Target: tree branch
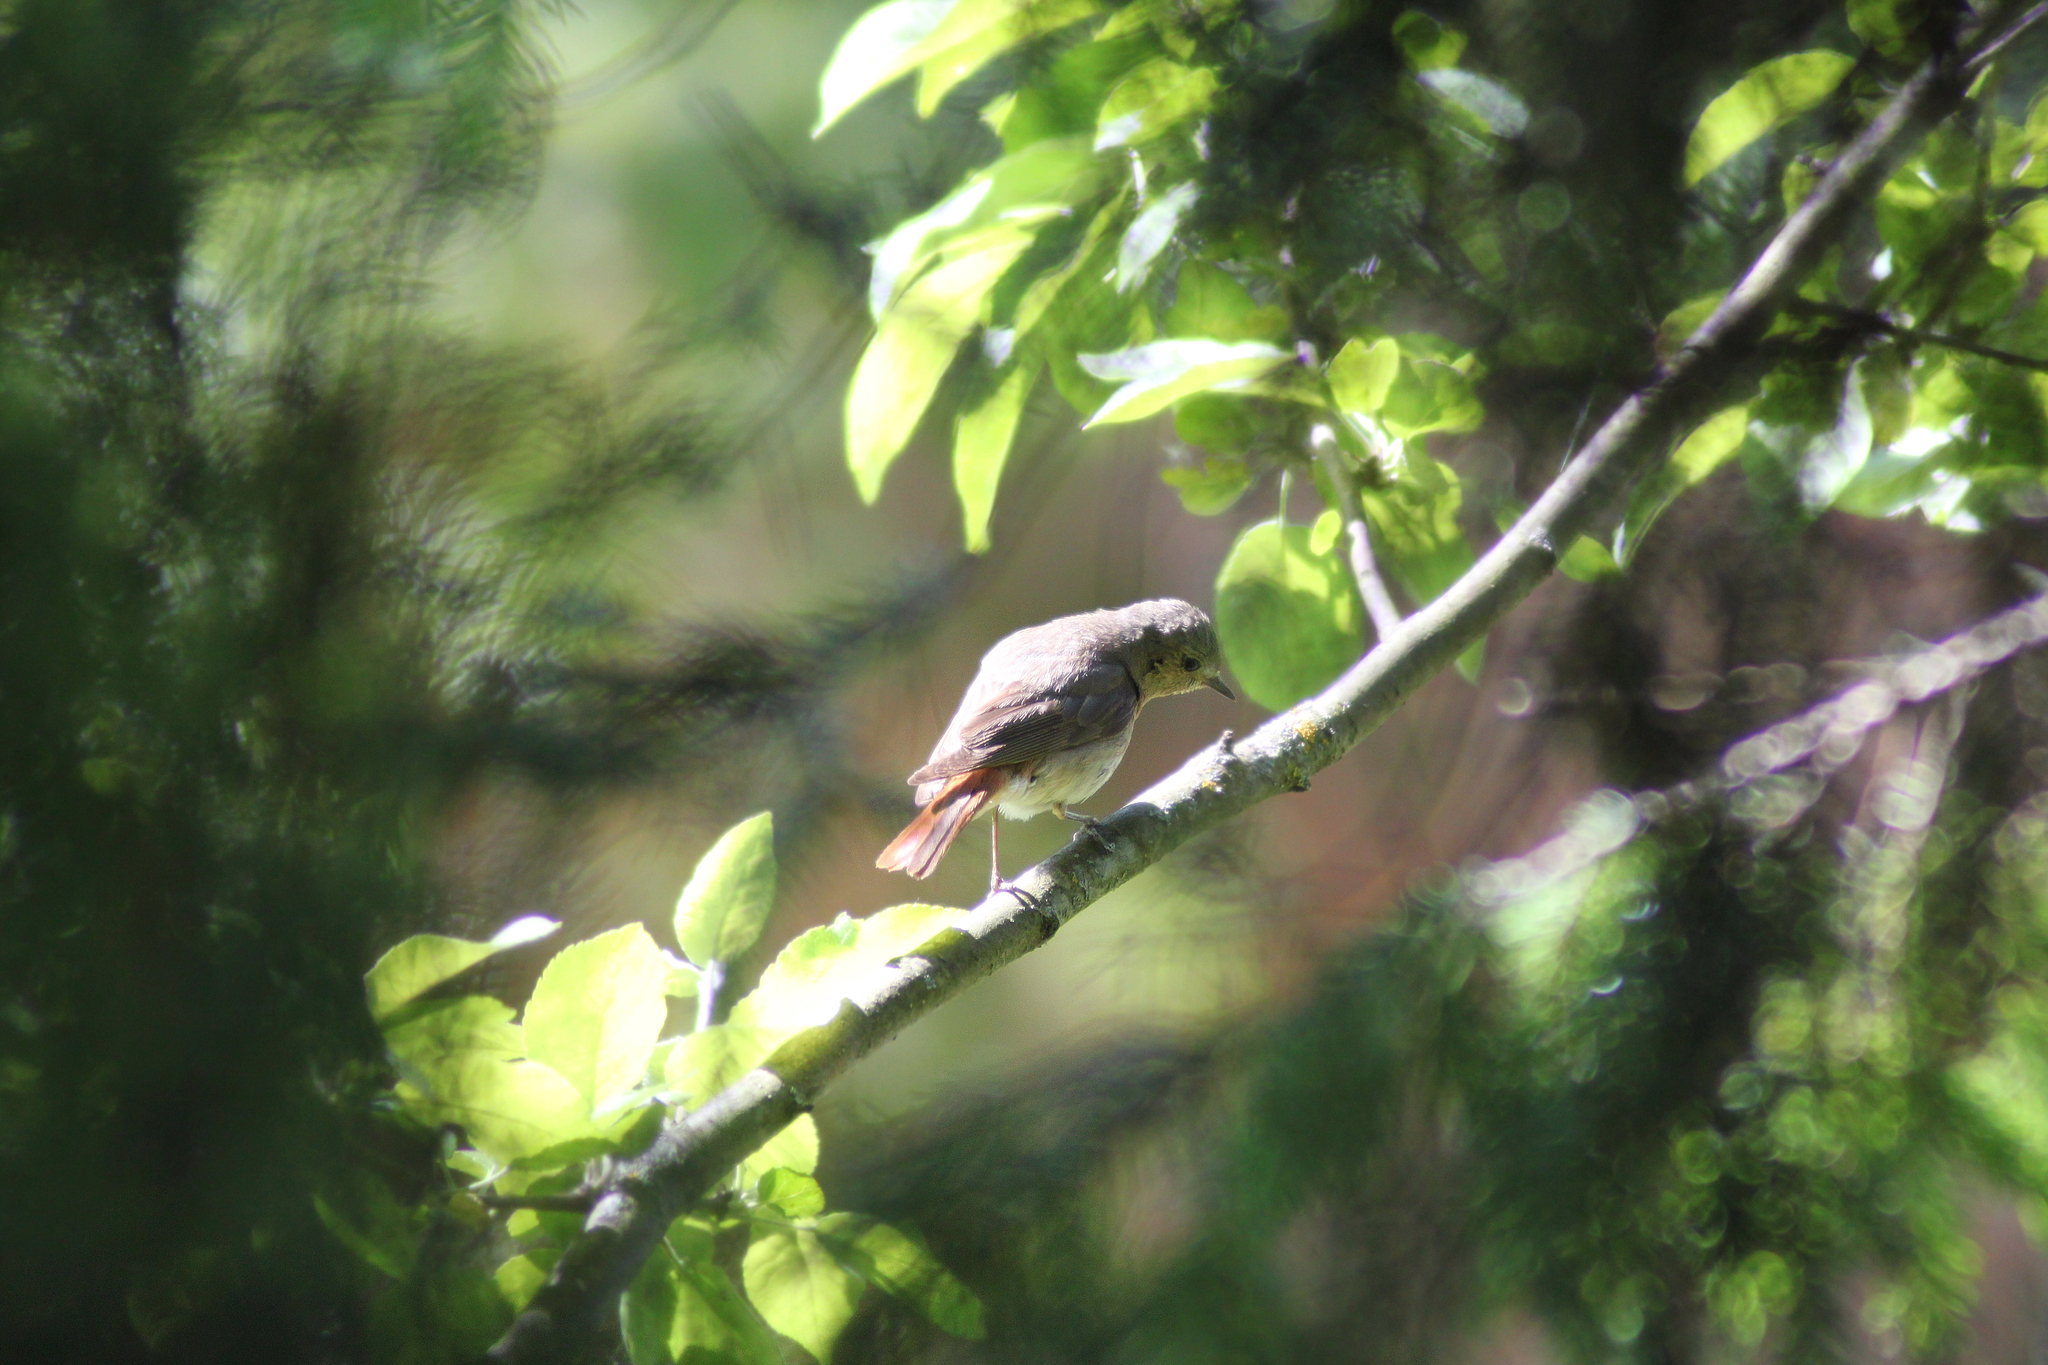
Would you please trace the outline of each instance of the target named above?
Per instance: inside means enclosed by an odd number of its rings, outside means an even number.
[[[1374,629],[1376,640],[1383,641],[1401,625],[1403,618],[1392,598],[1377,565],[1355,477],[1344,461],[1334,438],[1327,436],[1315,442],[1316,454],[1336,494],[1349,547],[1350,567]]]
[[[1016,880],[1032,902],[1000,892],[969,910],[958,926],[876,972],[828,1024],[798,1034],[735,1084],[662,1132],[647,1152],[626,1162],[544,1284],[489,1354],[497,1362],[566,1362],[576,1357],[674,1217],[695,1204],[745,1156],[810,1107],[818,1094],[850,1065],[947,999],[1043,943],[1061,924],[1192,837],[1282,792],[1299,790],[1376,728],[1405,698],[1469,647],[1555,568],[1558,544],[1569,544],[1634,478],[1656,466],[1676,432],[1739,375],[1771,321],[1837,234],[1854,206],[1876,187],[1927,126],[1952,112],[1963,96],[1963,56],[1950,53],[1918,71],[1839,158],[1726,299],[1647,388],[1627,399],[1527,512],[1457,583],[1390,633],[1327,690],[1272,718],[1241,742],[1212,744],[1103,822],[1102,839],[1078,839]]]
[[[1794,315],[1824,318],[1840,322],[1853,331],[1881,333],[1898,339],[1984,357],[2018,368],[2048,373],[2048,360],[2004,350],[1950,335],[1897,324],[1881,314],[1816,300],[1794,299],[1787,302],[1786,311]]]

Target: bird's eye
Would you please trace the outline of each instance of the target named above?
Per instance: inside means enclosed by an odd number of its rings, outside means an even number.
[[[1200,662],[1194,655],[1187,655],[1182,658],[1181,663],[1183,670],[1191,673],[1199,670]]]

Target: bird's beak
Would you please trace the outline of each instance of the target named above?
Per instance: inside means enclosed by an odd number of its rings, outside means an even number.
[[[1236,700],[1236,694],[1218,677],[1213,676],[1205,680],[1205,685],[1230,700]]]

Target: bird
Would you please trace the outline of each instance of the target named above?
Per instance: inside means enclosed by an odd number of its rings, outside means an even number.
[[[877,868],[928,878],[965,825],[990,807],[1008,819],[1030,819],[1047,811],[1095,830],[1100,823],[1068,808],[1097,792],[1120,764],[1141,707],[1149,700],[1207,687],[1234,701],[1236,695],[1222,680],[1216,627],[1205,612],[1183,600],[1164,598],[1059,618],[1012,633],[990,648],[928,761],[909,776],[920,811],[877,857]],[[990,895],[1008,888],[1001,878],[997,821],[992,817]]]

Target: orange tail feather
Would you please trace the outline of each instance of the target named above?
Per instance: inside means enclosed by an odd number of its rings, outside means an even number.
[[[994,769],[975,769],[950,778],[911,822],[880,852],[875,865],[884,870],[901,870],[918,879],[928,878],[967,822],[984,810],[1005,784],[1009,773]]]

